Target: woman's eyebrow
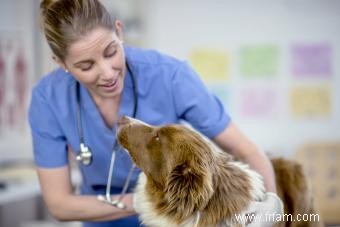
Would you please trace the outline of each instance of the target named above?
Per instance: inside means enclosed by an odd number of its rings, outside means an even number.
[[[93,62],[93,60],[89,59],[85,59],[87,60],[82,60],[73,64],[73,65],[77,67],[78,66],[80,65],[78,64],[88,64]],[[118,41],[114,40],[112,41],[105,47],[104,52],[105,52],[109,49],[111,45],[117,43],[117,42]]]
[[[76,67],[78,67],[82,64],[89,64],[93,63],[93,60],[84,60],[80,61],[76,63],[72,64]]]

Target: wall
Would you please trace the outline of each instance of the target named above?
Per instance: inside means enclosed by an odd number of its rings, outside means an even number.
[[[321,140],[340,140],[339,128],[340,124],[340,65],[336,64],[340,59],[340,32],[339,28],[340,20],[340,2],[335,0],[327,1],[272,1],[268,0],[248,1],[191,0],[183,1],[178,0],[170,1],[149,0],[147,6],[146,33],[146,47],[153,48],[191,62],[192,53],[196,50],[207,50],[213,52],[212,57],[221,54],[227,56],[227,75],[225,81],[206,81],[212,90],[221,95],[226,107],[231,114],[233,118],[245,133],[262,148],[277,154],[290,156],[302,143]],[[292,53],[293,45],[327,45],[330,69],[325,75],[313,75],[309,78],[303,78],[299,75],[293,75],[292,65],[294,61]],[[242,49],[251,46],[273,46],[278,52],[278,60],[275,75],[268,75],[272,78],[245,78],[242,71]],[[331,102],[327,105],[318,103],[314,99],[319,98],[320,93],[310,97],[311,105],[320,105],[315,114],[303,113],[299,115],[293,112],[291,108],[291,102],[296,102],[292,96],[293,89],[300,86],[306,87],[325,86],[327,98],[322,101]],[[241,102],[245,100],[243,90],[254,89],[261,93],[261,88],[271,90],[267,96],[275,95],[275,100],[268,98],[265,93],[259,94],[257,99],[259,109],[264,106],[272,109],[273,113],[256,114],[256,112],[245,114]],[[249,97],[248,104],[256,106]],[[265,102],[273,102],[274,108]],[[308,105],[301,102],[297,101],[298,105]],[[247,95],[257,95],[256,91]]]
[[[330,0],[326,3],[320,0],[282,1],[259,0],[250,2],[245,0],[235,1],[228,0],[224,1],[216,0],[208,1],[198,0],[174,1],[156,0],[132,0],[116,3],[106,0],[104,2],[112,12],[119,12],[118,16],[125,23],[126,43],[144,47],[156,49],[179,58],[189,60],[192,64],[192,51],[197,50],[211,50],[226,56],[228,62],[221,66],[226,67],[226,79],[221,81],[205,81],[211,90],[221,98],[232,117],[245,133],[261,147],[266,150],[281,154],[290,155],[303,143],[318,140],[339,140],[340,134],[338,129],[340,125],[340,89],[339,60],[340,49],[339,45],[340,31],[337,26],[340,22],[340,1]],[[36,25],[37,7],[39,1],[35,0],[21,2],[17,0],[13,1],[3,0],[1,4],[0,25],[1,37],[10,34],[9,30],[18,31],[25,45],[28,77],[36,80],[55,67],[49,50]],[[324,77],[316,77],[304,80],[291,73],[292,60],[291,49],[295,43],[309,44],[326,43],[331,49],[330,58],[331,72]],[[294,87],[299,85],[306,86],[326,86],[330,95],[330,108],[329,112],[320,116],[306,115],[297,117],[291,110],[291,94]],[[242,73],[242,51],[246,46],[274,46],[278,52],[278,61],[275,75],[270,75],[271,79],[263,78],[248,79]],[[14,157],[31,157],[30,140],[27,125],[22,129],[12,129],[2,126],[0,137],[0,152],[3,160]],[[257,104],[272,107],[264,102],[274,102],[273,112],[255,116],[244,114],[242,108],[245,95],[243,91],[249,89],[269,89],[268,96],[274,91],[275,100],[265,99],[259,95],[264,100],[248,100],[250,106]],[[30,100],[27,92],[26,103]]]

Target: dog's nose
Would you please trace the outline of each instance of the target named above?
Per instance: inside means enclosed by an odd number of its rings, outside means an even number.
[[[120,126],[128,124],[130,121],[130,119],[128,117],[124,116],[123,116],[119,118],[117,124],[118,122],[118,126]]]

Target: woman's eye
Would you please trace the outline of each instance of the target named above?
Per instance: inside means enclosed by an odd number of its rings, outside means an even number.
[[[111,57],[115,55],[117,51],[116,50],[115,48],[114,50],[112,50],[107,53],[106,53],[105,57]]]
[[[91,69],[92,68],[92,64],[84,67],[79,68],[83,71],[87,71]]]

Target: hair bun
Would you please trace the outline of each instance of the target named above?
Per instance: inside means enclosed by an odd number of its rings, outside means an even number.
[[[46,12],[52,5],[58,1],[59,0],[42,0],[40,4],[40,9],[44,12]]]

